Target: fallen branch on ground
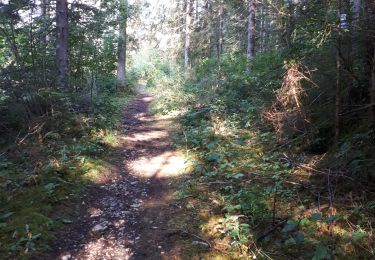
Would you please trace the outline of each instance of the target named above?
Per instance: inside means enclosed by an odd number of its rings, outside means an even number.
[[[163,230],[173,233],[182,233],[189,236],[193,237],[203,242],[209,246],[211,248],[212,246],[210,242],[197,235],[193,234],[181,229],[169,229],[156,227],[152,227],[152,229],[156,229]]]
[[[288,218],[285,218],[285,219],[281,221],[275,225],[273,226],[263,234],[256,239],[256,243],[258,243],[265,238],[271,234],[275,231],[280,227],[281,227],[287,222]]]

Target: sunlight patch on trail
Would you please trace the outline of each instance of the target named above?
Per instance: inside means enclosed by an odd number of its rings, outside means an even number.
[[[151,131],[153,132],[137,133],[130,137],[125,138],[130,141],[148,141],[154,139],[164,138],[168,137],[168,133],[164,131]]]
[[[90,242],[85,246],[83,251],[84,253],[83,259],[88,259],[122,259],[127,260],[125,259],[130,259],[133,255],[130,248],[125,247],[121,242],[113,238],[102,237]]]
[[[130,166],[134,172],[136,172],[138,176],[145,178],[162,178],[175,177],[184,174],[186,167],[186,160],[181,156],[174,152],[169,151],[150,158],[146,157],[142,157],[132,162]]]

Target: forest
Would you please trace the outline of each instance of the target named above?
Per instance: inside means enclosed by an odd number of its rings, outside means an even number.
[[[0,0],[0,259],[346,259],[375,259],[375,0],[29,0]]]

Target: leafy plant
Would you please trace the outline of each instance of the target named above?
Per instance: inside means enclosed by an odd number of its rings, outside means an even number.
[[[26,236],[21,238],[17,241],[17,243],[12,246],[12,250],[17,250],[21,248],[24,250],[24,253],[28,253],[30,250],[35,251],[36,249],[36,240],[38,240],[42,235],[41,233],[35,234],[35,235],[31,232],[28,224],[26,224],[25,227]]]
[[[229,215],[229,214],[225,216],[225,219],[223,224],[225,229],[225,232],[230,232],[231,236],[237,243],[233,245],[244,244],[249,241],[250,237],[251,239],[250,232],[250,225],[245,223],[241,223],[240,220],[242,216],[240,215]]]

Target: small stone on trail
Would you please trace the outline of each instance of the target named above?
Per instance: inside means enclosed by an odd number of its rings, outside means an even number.
[[[61,257],[61,260],[67,260],[71,259],[71,254],[70,253]]]
[[[133,208],[138,208],[142,206],[141,204],[134,204],[130,206]]]
[[[108,228],[107,224],[106,223],[103,223],[95,225],[92,229],[92,232],[96,233],[101,232],[102,232]]]
[[[90,217],[91,218],[98,217],[102,215],[103,211],[100,209],[95,208],[91,208],[89,209]]]

